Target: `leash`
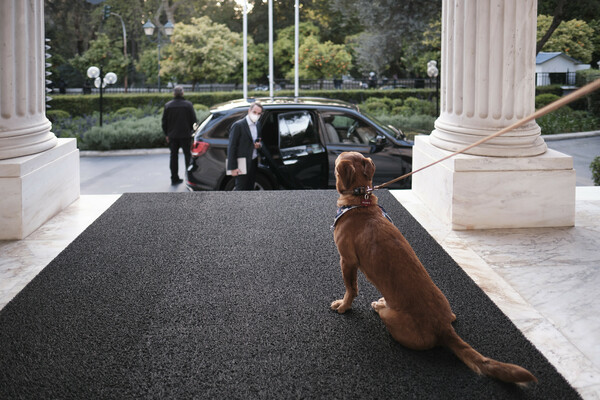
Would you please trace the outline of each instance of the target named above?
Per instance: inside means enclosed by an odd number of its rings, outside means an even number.
[[[566,96],[553,102],[538,110],[534,113],[493,134],[483,138],[476,142],[462,149],[420,168],[411,172],[372,188],[355,188],[353,194],[369,196],[372,191],[384,188],[394,183],[404,179],[414,174],[457,155],[461,154],[492,139],[518,128],[533,120],[541,117],[566,105],[600,88],[600,79],[597,79]]]

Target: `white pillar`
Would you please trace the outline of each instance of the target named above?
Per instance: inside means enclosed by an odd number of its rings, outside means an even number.
[[[443,0],[442,31],[441,113],[435,124],[435,129],[431,135],[431,143],[439,148],[456,151],[514,123],[534,112],[535,84],[535,56],[537,13],[537,0]],[[546,151],[546,145],[540,135],[540,128],[535,121],[472,149],[466,153],[487,156],[532,156],[542,154]]]
[[[2,0],[0,4],[0,159],[12,158],[42,152],[57,145],[57,139],[51,131],[51,124],[45,115],[45,90],[44,17],[42,0]]]
[[[79,197],[79,157],[75,139],[57,139],[51,131],[51,124],[45,114],[45,73],[44,0],[1,0],[0,5],[0,240],[24,238]]]
[[[420,168],[465,147],[518,121],[534,112],[535,94],[535,57],[537,0],[442,0],[441,111],[431,135],[417,137],[413,151],[413,169]],[[484,144],[413,175],[412,190],[439,218],[451,224],[454,229],[473,229],[574,226],[575,209],[575,174],[571,157],[548,149],[540,133],[540,127],[534,121],[518,129],[498,137]]]

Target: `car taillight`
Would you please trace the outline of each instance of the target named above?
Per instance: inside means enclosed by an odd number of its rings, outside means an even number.
[[[210,144],[205,142],[199,141],[195,141],[192,146],[191,153],[193,157],[197,157],[202,155],[205,154],[210,146]]]

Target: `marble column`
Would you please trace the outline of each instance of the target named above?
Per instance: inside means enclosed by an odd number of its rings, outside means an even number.
[[[444,0],[443,5],[440,115],[435,124],[435,129],[431,135],[431,143],[439,148],[454,151],[464,148],[480,139],[516,122],[534,112],[535,84],[535,55],[537,16],[537,0]],[[530,156],[542,154],[546,151],[546,145],[540,135],[540,127],[533,121],[525,126],[472,149],[467,153],[488,156]]]
[[[0,240],[23,239],[79,197],[79,158],[75,139],[58,139],[51,131],[51,124],[45,114],[45,63],[44,0],[0,0],[0,7]]]
[[[431,135],[417,138],[413,154],[413,168],[417,169],[511,125],[535,111],[535,55],[537,12],[537,0],[442,0],[442,41],[440,113]],[[453,229],[473,229],[560,226],[573,226],[575,213],[575,172],[572,165],[572,158],[548,149],[541,135],[539,124],[533,121],[518,129],[512,131],[413,176],[413,191],[442,219],[452,224]]]
[[[0,4],[0,146],[0,159],[12,158],[41,152],[53,148],[57,143],[57,139],[51,131],[51,124],[45,115],[45,44],[43,0],[2,0]]]

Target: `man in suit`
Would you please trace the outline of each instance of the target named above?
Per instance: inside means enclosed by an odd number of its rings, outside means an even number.
[[[184,92],[181,86],[174,87],[174,99],[165,104],[162,119],[162,128],[170,148],[170,161],[171,181],[173,185],[183,182],[179,177],[178,172],[178,156],[179,148],[182,148],[184,156],[186,168],[189,164],[191,159],[191,150],[193,126],[197,121],[196,113],[191,102],[184,99]]]
[[[246,116],[236,122],[231,126],[229,134],[228,153],[228,169],[231,170],[231,175],[235,177],[235,190],[253,190],[256,178],[256,174],[258,167],[258,150],[261,146],[261,137],[260,126],[258,122],[263,111],[263,107],[258,101],[251,104]],[[238,163],[240,156],[246,159],[246,174],[242,175]]]

